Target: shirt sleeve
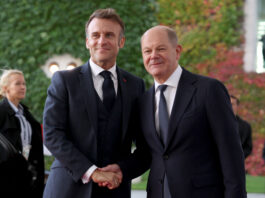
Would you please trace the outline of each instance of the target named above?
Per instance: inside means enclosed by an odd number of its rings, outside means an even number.
[[[85,173],[82,177],[82,181],[84,185],[85,184],[89,182],[92,174],[93,174],[93,173],[98,167],[94,165],[92,165]]]

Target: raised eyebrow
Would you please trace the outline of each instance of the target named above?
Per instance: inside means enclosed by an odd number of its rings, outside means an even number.
[[[150,48],[146,47],[142,49],[143,51],[146,50],[150,50]]]
[[[108,34],[115,35],[114,32],[107,32],[104,34]]]

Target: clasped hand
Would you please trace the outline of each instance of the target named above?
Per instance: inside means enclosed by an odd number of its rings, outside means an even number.
[[[93,181],[93,182],[98,183],[98,185],[102,187],[106,187],[109,189],[114,189],[118,187],[122,181],[122,172],[120,168],[117,164],[111,164],[113,165],[109,165],[103,168],[99,168],[94,171],[91,177]]]

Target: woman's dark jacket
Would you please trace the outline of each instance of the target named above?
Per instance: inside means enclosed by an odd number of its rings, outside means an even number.
[[[41,128],[40,124],[36,121],[30,113],[25,105],[21,104],[24,110],[24,115],[27,120],[30,124],[32,129],[31,146],[29,157],[27,162],[21,154],[16,154],[16,156],[9,160],[0,164],[0,196],[4,198],[5,197],[31,197],[38,198],[42,197],[43,190],[44,186],[44,163],[43,148]],[[20,134],[21,130],[20,127],[20,123],[8,101],[5,97],[0,103],[0,131],[13,145],[20,153],[22,152],[22,143]],[[32,186],[32,177],[36,172],[37,178]]]

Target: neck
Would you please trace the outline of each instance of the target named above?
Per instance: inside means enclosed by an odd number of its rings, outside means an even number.
[[[10,98],[7,97],[7,99],[11,102],[17,107],[18,107],[20,100],[18,100]]]
[[[105,70],[108,70],[114,66],[116,61],[112,62],[108,61],[101,61],[97,62],[92,59],[93,62],[97,65]]]

